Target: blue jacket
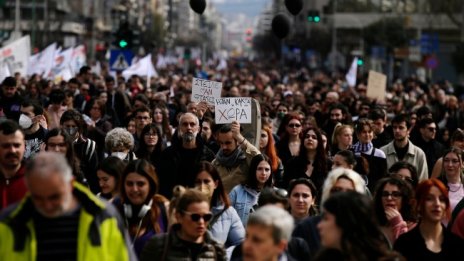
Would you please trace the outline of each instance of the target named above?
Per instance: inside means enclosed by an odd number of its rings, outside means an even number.
[[[221,204],[212,208],[211,210],[214,216],[214,217],[210,223],[210,227],[209,230],[214,238],[219,242],[224,244],[225,248],[226,248],[240,244],[244,240],[245,236],[245,230],[243,226],[237,213],[233,207],[228,207],[224,212],[224,205]]]
[[[231,206],[235,208],[242,222],[243,226],[246,226],[250,213],[253,208],[253,206],[257,204],[260,192],[246,186],[242,185],[236,185],[229,194],[229,197],[231,201]]]

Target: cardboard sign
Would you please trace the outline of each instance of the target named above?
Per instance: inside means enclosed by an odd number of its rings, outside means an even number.
[[[192,101],[197,102],[205,101],[210,105],[215,105],[215,99],[221,97],[222,85],[222,83],[220,82],[211,81],[197,78],[193,78],[192,85],[192,98],[191,96]]]
[[[386,95],[386,90],[387,76],[381,73],[376,72],[371,70],[369,73],[368,79],[367,94],[366,92],[367,97],[374,99],[383,101],[385,99]]]
[[[215,124],[223,124],[230,123],[235,120],[239,122],[239,123],[243,123],[248,124],[252,122],[252,112],[251,114],[252,106],[252,98],[233,98],[219,98],[215,99]]]

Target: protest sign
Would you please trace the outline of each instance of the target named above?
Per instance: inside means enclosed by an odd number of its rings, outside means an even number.
[[[240,123],[244,123],[248,124],[252,122],[252,112],[251,114],[252,106],[252,98],[235,98],[229,97],[227,98],[215,98],[215,124],[221,124],[230,123],[235,120]]]
[[[386,85],[387,79],[386,75],[371,70],[369,73],[368,79],[367,94],[366,92],[367,97],[374,99],[383,101],[385,99],[386,93]]]
[[[221,97],[222,85],[222,83],[220,82],[211,81],[197,78],[193,78],[192,85],[192,98],[191,96],[192,101],[197,102],[205,101],[210,105],[215,105],[215,99]]]

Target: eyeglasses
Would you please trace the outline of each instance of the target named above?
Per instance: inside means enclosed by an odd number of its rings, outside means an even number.
[[[413,179],[410,177],[399,174],[393,173],[392,172],[391,176],[399,179],[407,181],[411,183],[413,183]]]
[[[298,128],[302,126],[301,124],[288,124],[288,127],[293,128]]]
[[[141,120],[147,120],[151,117],[145,116],[137,116],[136,119]]]
[[[210,221],[212,219],[213,215],[212,213],[203,214],[203,215],[196,213],[192,213],[185,211],[182,212],[187,215],[188,215],[193,222],[197,222],[201,219],[202,219],[206,222]]]
[[[146,133],[145,136],[148,137],[155,137],[158,135],[155,133]]]
[[[427,129],[431,132],[435,132],[437,129],[432,127],[428,127]]]
[[[394,199],[398,199],[402,196],[401,192],[397,191],[390,192],[386,191],[383,191],[381,195],[382,197],[387,198],[391,196]]]

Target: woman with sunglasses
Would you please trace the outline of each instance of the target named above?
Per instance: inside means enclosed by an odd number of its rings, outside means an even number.
[[[279,142],[276,145],[277,152],[279,157],[282,161],[284,165],[289,160],[293,157],[299,156],[300,152],[300,144],[302,143],[300,138],[302,131],[301,116],[297,113],[293,112],[285,115],[279,128],[277,134],[280,138]]]
[[[399,178],[393,177],[388,177],[383,179],[379,180],[374,195],[374,203],[376,215],[382,230],[392,247],[398,236],[412,229],[417,224],[412,205],[413,195],[413,191],[410,185],[405,181]]]
[[[209,223],[214,216],[210,211],[209,200],[207,195],[195,189],[187,189],[179,199],[176,208],[175,214],[177,223],[172,226],[168,233],[155,236],[149,241],[143,250],[140,260],[142,261],[163,260],[194,260],[217,261],[227,260],[227,256],[222,244],[216,242],[211,235],[207,232]]]
[[[231,206],[229,197],[225,191],[223,184],[218,172],[210,162],[202,161],[195,169],[196,176],[194,180],[195,189],[196,188],[208,196],[213,217],[208,226],[208,229],[212,234],[215,239],[224,244],[226,249],[239,244],[243,241],[245,234],[244,228],[236,210]]]
[[[442,224],[442,221],[448,219],[450,215],[450,201],[448,195],[448,190],[444,184],[438,179],[432,178],[423,181],[419,184],[416,190],[416,210],[419,216],[419,222],[417,226],[411,230],[399,236],[395,243],[394,248],[408,260],[454,260],[462,255],[462,249],[464,245],[464,240],[451,232]]]
[[[246,226],[249,215],[256,209],[254,209],[257,204],[261,191],[266,188],[272,188],[272,172],[269,158],[264,155],[260,154],[253,157],[250,164],[247,180],[242,184],[235,186],[229,194],[230,202],[231,206],[236,210],[241,220],[244,227]]]
[[[134,250],[138,257],[148,240],[156,234],[162,233],[167,231],[168,225],[167,210],[169,207],[168,200],[158,193],[159,187],[158,178],[156,174],[155,169],[152,164],[143,159],[140,159],[129,162],[124,170],[121,179],[121,185],[120,198],[113,201],[113,202],[119,210],[127,226]]]

